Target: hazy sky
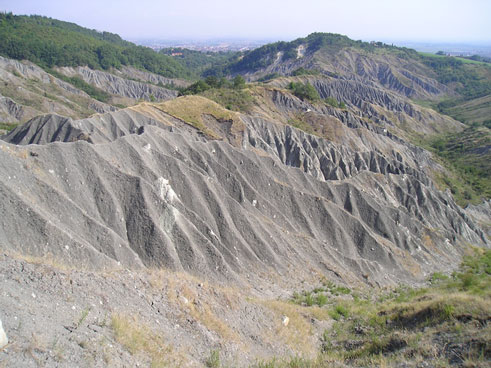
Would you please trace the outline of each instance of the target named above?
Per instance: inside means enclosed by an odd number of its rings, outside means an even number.
[[[203,39],[214,38],[277,39],[288,40],[305,36],[312,32],[329,32],[345,34],[354,39],[396,41],[479,42],[491,44],[491,0],[281,0],[179,0],[121,0],[117,1],[111,0],[0,0],[0,11],[11,11],[15,14],[39,14],[62,20],[74,22],[85,27],[117,33],[127,39],[151,38],[162,39]]]

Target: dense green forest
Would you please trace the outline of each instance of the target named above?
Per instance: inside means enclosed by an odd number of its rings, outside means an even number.
[[[457,92],[462,95],[465,99],[469,99],[481,97],[491,93],[491,84],[486,76],[481,69],[488,69],[489,67],[485,65],[476,67],[476,65],[466,63],[463,61],[455,57],[442,57],[421,55],[421,58],[424,64],[428,66],[436,73],[437,77],[436,79],[441,83],[448,85],[452,83],[458,83]]]
[[[40,16],[16,16],[9,13],[1,13],[0,18],[0,55],[19,60],[27,59],[44,67],[63,66],[81,66],[86,65],[94,69],[100,69],[119,68],[123,65],[129,65],[171,78],[189,78],[193,75],[188,69],[169,56],[155,52],[149,48],[138,46],[123,40],[116,34],[86,29],[75,24]]]
[[[202,72],[207,69],[219,67],[222,67],[235,58],[238,54],[238,52],[231,51],[223,52],[204,52],[186,49],[184,48],[165,48],[159,51],[163,55],[173,56],[173,59],[189,70],[197,77],[201,76]]]

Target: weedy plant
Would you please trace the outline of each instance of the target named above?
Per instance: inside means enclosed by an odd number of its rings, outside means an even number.
[[[325,280],[322,286],[311,291],[293,294],[292,302],[306,306],[310,303],[315,304],[321,294],[326,296],[329,315],[334,321],[332,327],[325,330],[320,339],[321,349],[317,358],[313,360],[303,360],[301,367],[330,367],[333,363],[352,366],[390,366],[408,362],[430,361],[434,366],[449,366],[456,364],[466,366],[487,367],[491,358],[488,322],[491,318],[491,250],[483,249],[475,249],[473,254],[465,257],[459,270],[450,275],[439,273],[432,274],[428,281],[428,286],[420,288],[404,286],[375,295],[365,294],[337,286]],[[257,367],[291,367],[290,361],[280,360],[272,360]]]

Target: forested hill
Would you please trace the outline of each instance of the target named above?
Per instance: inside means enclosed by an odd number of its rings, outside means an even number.
[[[392,67],[412,65],[408,72],[416,70],[423,76],[432,78],[452,89],[466,100],[485,96],[491,93],[491,67],[485,63],[461,58],[419,53],[412,49],[390,45],[380,42],[365,42],[358,40],[353,40],[344,35],[318,32],[289,42],[282,41],[268,44],[230,59],[230,63],[208,69],[204,74],[220,76],[224,75],[247,74],[270,70],[283,75],[293,74],[293,71],[301,67],[308,69],[314,68],[326,72],[326,64],[330,69],[335,65],[340,66],[335,74],[346,74],[347,70],[350,79],[354,73],[361,74],[367,71],[352,70],[353,57],[357,63],[364,58],[371,60],[370,62],[384,63]],[[352,58],[345,58],[344,54],[348,49],[351,53]],[[317,64],[313,62],[314,55],[316,60],[322,62]]]
[[[17,16],[10,13],[2,13],[0,17],[0,55],[10,58],[21,60],[29,60],[44,67],[63,66],[81,66],[86,65],[93,69],[100,69],[119,68],[123,65],[131,66],[171,78],[191,78],[193,73],[170,56],[158,53],[149,48],[136,45],[122,39],[119,35],[107,32],[100,32],[81,27],[75,24],[40,16]]]
[[[333,54],[347,47],[351,47],[370,52],[382,48],[396,52],[403,58],[408,58],[412,56],[418,56],[415,50],[388,45],[380,42],[372,43],[352,40],[346,36],[338,34],[316,32],[311,34],[306,37],[297,39],[290,42],[281,41],[268,44],[245,53],[242,57],[237,57],[235,61],[226,66],[221,70],[210,70],[209,74],[230,73],[243,73],[254,72],[267,67],[277,61],[284,62],[297,59],[299,57],[298,48],[302,45],[305,54],[312,54],[322,49],[328,51]]]
[[[233,51],[221,51],[217,52],[211,51],[199,51],[176,47],[166,48],[160,50],[159,53],[166,55],[173,56],[176,61],[193,72],[196,76],[200,76],[205,71],[209,69],[223,68],[229,63],[234,61],[243,54],[241,52]]]

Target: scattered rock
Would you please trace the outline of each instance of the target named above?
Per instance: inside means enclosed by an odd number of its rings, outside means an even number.
[[[2,322],[0,319],[0,349],[1,349],[7,345],[9,341],[8,340],[6,333],[3,328]]]
[[[290,320],[288,316],[283,316],[282,321],[283,326],[287,327],[289,323],[289,319]]]

